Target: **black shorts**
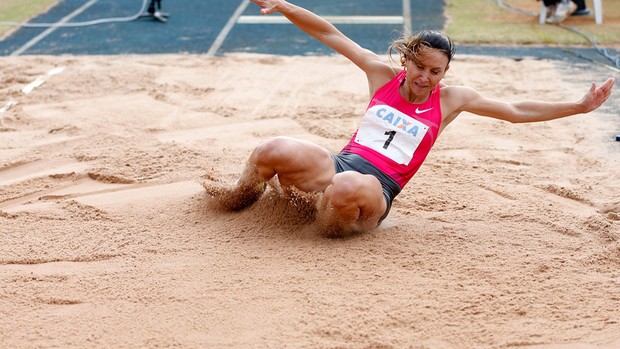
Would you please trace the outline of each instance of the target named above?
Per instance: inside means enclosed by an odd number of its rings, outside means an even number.
[[[379,222],[383,221],[387,216],[391,208],[392,202],[396,196],[400,193],[401,189],[399,185],[394,180],[365,159],[359,155],[345,152],[341,152],[332,156],[334,163],[336,173],[340,173],[346,171],[355,171],[362,174],[367,174],[375,176],[379,181],[383,189],[383,194],[387,205],[386,209]]]

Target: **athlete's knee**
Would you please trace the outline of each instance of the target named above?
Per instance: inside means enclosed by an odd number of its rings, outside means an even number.
[[[290,140],[284,137],[277,137],[261,142],[254,150],[251,157],[254,163],[261,164],[270,163],[268,164],[276,163],[280,161],[285,157],[289,146]]]
[[[342,172],[335,175],[332,180],[331,199],[332,204],[338,206],[346,206],[356,201],[360,192],[363,188],[364,182],[363,182],[360,174],[355,172]]]

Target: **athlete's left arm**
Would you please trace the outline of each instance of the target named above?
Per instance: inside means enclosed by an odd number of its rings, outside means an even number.
[[[615,78],[609,78],[601,85],[597,87],[595,83],[592,83],[591,87],[587,93],[577,102],[559,102],[525,101],[509,103],[494,100],[486,98],[473,89],[465,87],[456,87],[457,91],[452,91],[451,95],[457,100],[463,101],[458,108],[459,112],[464,111],[470,112],[478,115],[491,117],[515,123],[520,123],[546,121],[583,113],[587,113],[596,109],[608,99],[612,91],[613,86],[615,82]]]

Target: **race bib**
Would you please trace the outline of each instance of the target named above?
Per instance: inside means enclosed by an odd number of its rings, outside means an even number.
[[[427,132],[429,127],[423,123],[409,116],[390,106],[381,104],[370,107],[367,111],[359,127],[355,140],[356,143],[372,149],[400,164],[408,165]]]

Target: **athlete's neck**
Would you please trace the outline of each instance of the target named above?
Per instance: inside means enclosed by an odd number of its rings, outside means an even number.
[[[416,95],[408,85],[406,77],[400,85],[399,92],[402,97],[408,101],[413,104],[421,104],[427,101],[430,97],[431,92],[425,93],[421,95]]]

